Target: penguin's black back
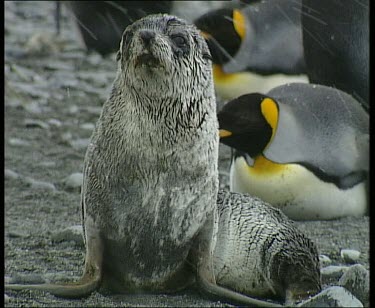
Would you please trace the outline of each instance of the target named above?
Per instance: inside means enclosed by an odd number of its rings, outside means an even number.
[[[348,93],[360,101],[367,109],[369,105],[369,0],[327,0],[323,1],[309,0],[302,0],[302,9],[301,20],[303,31],[303,37],[304,53],[308,76],[311,83],[315,83],[335,87]]]

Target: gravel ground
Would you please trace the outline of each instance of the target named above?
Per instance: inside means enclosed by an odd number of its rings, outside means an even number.
[[[71,21],[64,10],[62,32],[59,37],[55,37],[53,14],[54,4],[50,2],[5,2],[5,206],[5,276],[25,281],[52,280],[75,280],[81,275],[84,261],[84,248],[80,241],[57,241],[55,235],[68,227],[80,224],[79,202],[80,188],[66,182],[67,176],[81,171],[86,147],[94,125],[99,115],[102,104],[108,95],[116,70],[115,55],[105,58],[95,53],[88,55],[79,47]],[[5,301],[8,307],[85,307],[164,306],[224,306],[224,304],[207,300],[195,288],[179,294],[167,295],[149,295],[105,296],[95,292],[84,300],[65,300],[37,291],[8,292]],[[296,222],[298,227],[316,242],[321,253],[329,257],[334,265],[345,265],[340,255],[341,249],[355,249],[361,253],[358,262],[369,270],[369,217],[349,218],[332,221]],[[228,177],[230,150],[222,145],[220,156],[221,187],[228,187]]]

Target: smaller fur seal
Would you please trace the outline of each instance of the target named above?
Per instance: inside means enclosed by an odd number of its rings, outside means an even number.
[[[218,195],[219,227],[214,255],[214,263],[215,277],[217,283],[241,293],[262,298],[271,298],[284,301],[289,304],[299,301],[321,290],[321,281],[319,260],[317,248],[313,242],[301,233],[285,215],[279,210],[250,195],[224,191],[220,190]]]

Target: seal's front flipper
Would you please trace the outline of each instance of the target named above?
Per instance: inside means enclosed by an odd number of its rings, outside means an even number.
[[[79,281],[65,284],[22,284],[5,284],[5,290],[39,290],[48,292],[56,296],[66,298],[80,298],[88,296],[99,287],[101,281],[102,273],[103,245],[102,239],[100,237],[98,232],[94,232],[90,230],[92,232],[86,232],[86,249],[85,270],[83,275]],[[86,229],[88,227],[86,223]]]
[[[230,302],[228,303],[234,304],[250,306],[269,307],[283,307],[283,305],[263,300],[261,300],[250,297],[244,295],[217,285],[210,282],[203,277],[199,277],[197,283],[198,281],[198,286],[202,289],[205,294],[212,298],[216,300],[221,299],[219,300]]]
[[[282,307],[282,305],[252,298],[217,285],[214,273],[213,262],[213,253],[216,243],[218,228],[218,212],[214,210],[211,217],[208,217],[206,224],[197,238],[196,246],[194,246],[192,250],[193,254],[193,264],[196,264],[197,277],[196,278],[199,289],[205,294],[211,298],[217,300],[227,301],[228,303],[251,306],[272,307]]]

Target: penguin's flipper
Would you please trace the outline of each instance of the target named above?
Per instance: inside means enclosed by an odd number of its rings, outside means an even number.
[[[269,160],[279,163],[287,163],[294,162],[309,166],[331,177],[342,178],[360,172],[368,172],[368,162],[369,158],[368,143],[369,117],[357,101],[347,94],[337,89],[319,85],[296,83],[292,83],[275,88],[267,94],[279,103],[279,117],[277,129],[273,139],[263,153]]]

